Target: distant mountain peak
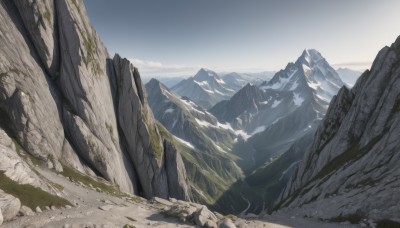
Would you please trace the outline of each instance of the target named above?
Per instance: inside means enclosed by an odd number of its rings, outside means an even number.
[[[210,79],[208,78],[214,78],[219,79],[219,76],[213,71],[206,68],[201,68],[196,74],[194,77],[195,80],[200,81],[205,81]]]
[[[297,63],[305,64],[306,66],[311,67],[318,63],[322,60],[325,60],[323,56],[317,50],[313,49],[305,49],[302,54],[298,59],[296,62]]]

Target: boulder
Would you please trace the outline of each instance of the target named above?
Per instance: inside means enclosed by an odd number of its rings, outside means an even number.
[[[3,218],[2,213],[0,208],[0,224],[1,226],[3,222]]]
[[[2,216],[4,221],[8,221],[11,220],[17,216],[19,211],[21,207],[21,203],[19,199],[11,195],[5,193],[0,190],[0,209],[2,213]]]
[[[154,201],[167,206],[172,206],[175,205],[171,202],[167,200],[157,197],[153,197],[153,201]]]
[[[35,210],[36,213],[42,213],[42,211],[40,207],[38,205]]]
[[[194,215],[194,220],[195,224],[204,227],[217,227],[216,223],[217,221],[217,217],[205,206],[203,206],[199,209],[198,209]]]
[[[236,226],[232,221],[232,220],[227,218],[225,219],[220,222],[218,227],[221,228],[236,228]]]
[[[23,216],[32,216],[36,214],[32,211],[32,209],[28,207],[23,205],[20,209],[19,212],[20,215]]]
[[[114,207],[111,205],[103,205],[105,206],[100,206],[99,209],[105,211],[109,211]]]

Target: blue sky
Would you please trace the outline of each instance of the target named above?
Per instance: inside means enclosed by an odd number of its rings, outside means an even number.
[[[193,75],[201,66],[217,71],[253,72],[283,69],[288,62],[295,61],[305,48],[315,48],[335,67],[348,67],[354,69],[367,69],[381,48],[392,43],[400,33],[400,0],[249,0],[96,0],[84,0],[90,20],[111,54],[118,53],[134,62],[143,77]]]

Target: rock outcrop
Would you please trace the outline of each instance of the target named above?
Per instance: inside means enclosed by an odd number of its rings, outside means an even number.
[[[21,203],[19,199],[14,197],[11,195],[7,194],[0,190],[0,210],[2,215],[2,219],[3,221],[7,221],[11,220],[17,216],[19,212],[21,207]],[[1,226],[1,222],[0,224]]]
[[[51,187],[48,183],[44,181],[34,172],[32,170],[29,164],[18,155],[17,151],[22,154],[25,153],[19,148],[15,148],[20,145],[14,143],[10,137],[0,128],[0,172],[4,172],[4,175],[16,182],[20,184],[29,184],[35,187],[41,188],[43,190],[49,192],[54,192],[54,188]]]
[[[0,3],[0,41],[3,45],[0,49],[0,126],[21,145],[25,151],[46,163],[58,171],[62,171],[61,163],[92,175],[97,174],[114,183],[123,191],[136,194],[142,194],[147,197],[158,196],[166,198],[170,196],[181,199],[189,199],[190,195],[186,182],[185,169],[179,153],[173,146],[168,146],[169,135],[161,136],[146,99],[146,93],[137,69],[128,61],[116,55],[114,59],[110,58],[106,49],[90,24],[82,0],[63,0],[27,1],[5,0]]]
[[[400,145],[398,138],[400,131],[400,36],[392,46],[383,48],[377,56],[370,70],[363,74],[352,89],[342,88],[339,93],[333,100],[325,118],[317,131],[314,141],[310,150],[305,156],[281,196],[276,206],[281,212],[290,211],[302,215],[337,221],[349,220],[353,222],[358,222],[363,219],[400,221],[400,196],[398,192],[400,185],[400,178],[399,153]]]

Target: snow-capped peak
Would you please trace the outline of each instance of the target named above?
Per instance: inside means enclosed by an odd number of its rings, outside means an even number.
[[[206,81],[212,78],[215,78],[217,80],[222,80],[219,77],[215,72],[205,68],[201,68],[194,77],[194,80],[199,81]]]
[[[305,49],[302,54],[297,61],[298,62],[300,62],[310,67],[311,67],[319,62],[324,59],[320,53],[317,50],[313,49]]]

